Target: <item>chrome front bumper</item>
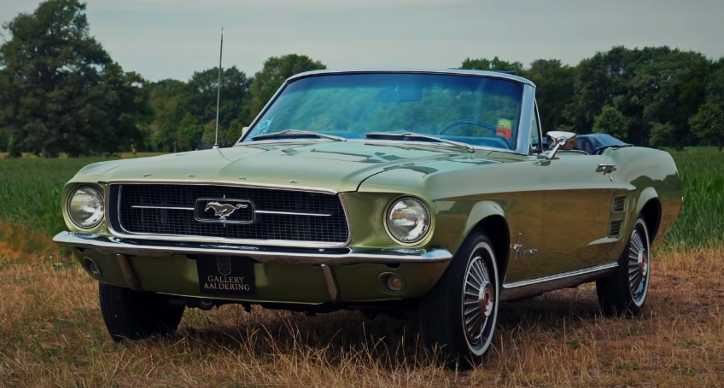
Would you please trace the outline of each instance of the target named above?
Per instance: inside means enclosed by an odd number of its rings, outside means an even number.
[[[101,253],[113,255],[117,254],[135,256],[165,257],[181,254],[204,254],[240,256],[250,257],[261,263],[334,265],[365,264],[418,263],[442,262],[451,260],[453,255],[446,249],[434,249],[430,250],[402,248],[398,249],[334,248],[330,249],[318,248],[291,249],[222,244],[173,242],[167,241],[144,241],[94,235],[85,235],[65,231],[56,235],[52,240],[58,244],[78,248],[92,249]]]
[[[221,255],[242,256],[252,258],[260,269],[257,275],[265,280],[259,282],[258,295],[250,300],[273,302],[308,303],[338,302],[342,299],[359,301],[370,300],[397,299],[408,296],[417,297],[433,286],[453,256],[449,251],[442,249],[426,250],[422,249],[298,248],[272,247],[166,241],[135,240],[95,235],[79,234],[65,231],[56,235],[53,240],[59,245],[72,247],[77,258],[91,275],[86,260],[91,260],[103,269],[103,275],[94,276],[97,280],[134,289],[197,297],[204,297],[197,293],[196,260],[191,258],[195,255]],[[382,291],[375,282],[379,275],[391,271],[396,272],[408,280],[407,291],[396,296]]]

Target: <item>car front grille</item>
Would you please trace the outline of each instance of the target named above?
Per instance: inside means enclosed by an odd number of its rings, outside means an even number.
[[[240,240],[280,240],[304,242],[344,243],[348,240],[349,232],[346,216],[340,198],[333,194],[276,189],[207,185],[153,184],[124,184],[111,186],[109,202],[119,205],[111,209],[115,214],[108,215],[113,229],[126,234],[224,238]],[[222,211],[221,215],[217,214],[215,206]],[[225,208],[229,214],[223,214]]]

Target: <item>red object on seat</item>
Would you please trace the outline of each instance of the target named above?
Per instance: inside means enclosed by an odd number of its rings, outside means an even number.
[[[507,139],[511,139],[512,137],[512,129],[499,126],[497,128],[496,135],[499,137],[503,137]]]

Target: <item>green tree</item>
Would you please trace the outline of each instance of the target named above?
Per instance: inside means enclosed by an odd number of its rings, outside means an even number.
[[[187,91],[185,82],[176,80],[166,79],[149,85],[150,92],[149,103],[154,113],[153,120],[150,124],[149,132],[151,137],[150,141],[153,147],[157,149],[169,151],[174,150],[174,145],[178,141],[177,134],[179,125],[184,116],[181,105]]]
[[[701,106],[697,114],[691,117],[689,121],[692,131],[698,136],[706,140],[712,141],[716,143],[719,152],[721,152],[724,145],[724,111],[722,108],[723,104],[719,104],[709,101]]]
[[[575,68],[563,65],[560,60],[553,59],[545,60],[541,59],[531,63],[530,69],[526,70],[522,74],[536,84],[536,99],[538,106],[542,129],[544,133],[569,124],[564,114],[568,108],[573,102],[575,90],[574,86],[575,78]]]
[[[613,48],[607,52],[597,52],[593,57],[582,60],[575,71],[574,88],[575,93],[571,103],[567,107],[565,115],[568,122],[575,128],[577,133],[586,134],[592,131],[595,118],[600,114],[605,105],[616,105],[614,99],[624,93],[625,80],[631,76],[631,71],[627,65],[629,61],[629,50],[619,46]]]
[[[196,118],[189,113],[186,113],[184,117],[179,124],[177,131],[177,144],[179,149],[184,151],[195,150],[201,141],[204,130],[204,126],[200,124]]]
[[[61,152],[77,155],[90,152],[113,152],[137,140],[136,125],[143,120],[147,111],[144,106],[145,99],[141,90],[142,79],[136,74],[125,74],[96,40],[90,36],[88,22],[84,12],[87,5],[76,0],[48,0],[40,3],[33,13],[22,13],[3,25],[12,37],[0,47],[0,128],[13,142],[14,149],[36,153],[44,157],[55,157]]]
[[[691,141],[689,118],[697,113],[706,96],[706,86],[710,74],[711,64],[702,54],[690,52],[683,52],[666,48],[659,48],[647,61],[638,66],[636,75],[631,84],[630,100],[639,106],[639,113],[635,117],[643,123],[638,130],[641,139],[645,137],[651,123],[669,123],[673,128],[674,132],[669,145],[681,149]],[[651,49],[645,49],[641,52],[645,54]]]
[[[670,123],[653,123],[651,128],[649,141],[649,145],[653,147],[657,147],[675,146],[680,143],[677,137],[677,132],[675,126]]]
[[[239,119],[234,119],[230,124],[228,129],[224,135],[224,144],[232,144],[239,140],[242,134],[243,127],[247,125],[243,121]],[[221,140],[221,134],[220,136],[220,142]]]
[[[251,121],[263,108],[287,78],[302,72],[314,70],[326,69],[325,65],[319,61],[315,61],[305,55],[291,54],[278,57],[271,57],[264,62],[263,69],[255,74],[250,88],[251,98],[247,121]]]
[[[216,120],[211,120],[204,125],[203,130],[202,138],[202,142],[208,144],[214,144],[216,140]],[[219,128],[219,142],[222,143],[224,142],[225,132]]]
[[[92,103],[88,104],[82,112],[91,119],[92,126],[82,127],[81,138],[88,143],[81,147],[65,148],[73,156],[83,153],[96,154],[106,152],[117,152],[123,149],[130,149],[131,145],[143,144],[145,140],[145,135],[141,128],[144,124],[150,123],[153,114],[148,102],[149,96],[148,89],[143,87],[145,80],[138,74],[133,72],[125,73],[117,63],[110,63],[105,66],[100,82],[88,92],[88,96]]]
[[[603,108],[601,113],[594,118],[593,132],[598,133],[605,133],[617,138],[624,140],[627,139],[627,130],[626,119],[621,112],[620,112],[614,107],[606,104]]]
[[[626,118],[628,142],[645,145],[652,139],[680,149],[691,141],[688,119],[697,112],[704,99],[704,91],[711,69],[711,62],[699,53],[682,51],[664,46],[630,50],[618,45],[607,52],[596,53],[593,57],[585,59],[577,66],[574,86],[575,94],[572,104],[568,105],[566,116],[579,132],[584,134],[593,129],[594,120],[606,105],[614,106]],[[652,133],[655,125],[658,133]]]
[[[4,131],[0,130],[0,151],[4,150],[8,150],[9,146],[9,140],[7,135]]]
[[[707,96],[710,100],[719,101],[724,101],[724,57],[715,62],[712,66],[712,70],[706,86],[706,92]]]
[[[218,80],[218,67],[199,72],[195,72],[186,85],[186,91],[181,106],[182,112],[191,114],[199,123],[207,123],[216,119]],[[246,117],[250,97],[249,88],[251,84],[251,80],[235,66],[223,70],[221,88],[219,114],[219,127],[225,131],[233,120]]]
[[[22,156],[22,154],[18,145],[14,138],[11,135],[8,140],[7,149],[8,156],[11,158],[18,158]]]
[[[491,60],[484,58],[475,59],[467,58],[462,62],[461,69],[485,70],[502,71],[514,71],[520,74],[523,70],[523,65],[519,62],[509,62],[500,59],[496,56]]]

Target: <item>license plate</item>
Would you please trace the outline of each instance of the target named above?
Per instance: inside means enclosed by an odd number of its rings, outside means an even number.
[[[200,293],[205,294],[246,296],[254,295],[255,291],[254,266],[252,260],[247,257],[221,256],[205,256],[197,258],[197,269],[199,281]]]

